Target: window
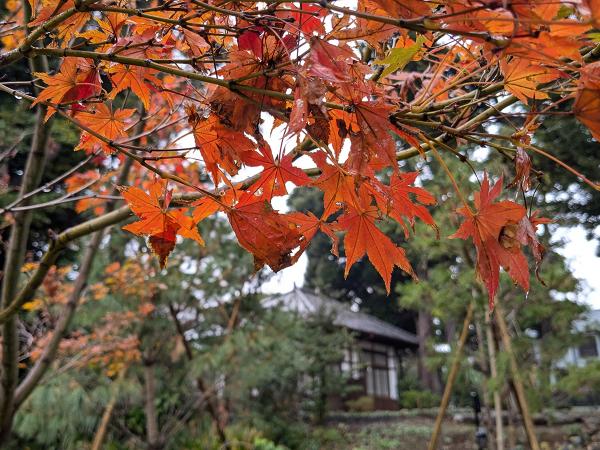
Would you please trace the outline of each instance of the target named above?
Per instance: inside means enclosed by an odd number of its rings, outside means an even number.
[[[598,357],[598,350],[596,342],[596,337],[592,335],[585,337],[583,343],[579,347],[579,353],[582,358],[589,358]]]
[[[361,362],[365,368],[366,376],[366,386],[367,394],[376,396],[390,398],[389,371],[387,353],[382,351],[378,351],[363,349],[361,353]]]
[[[360,380],[362,375],[361,372],[361,365],[359,359],[358,351],[355,347],[351,347],[344,350],[344,358],[341,363],[340,368],[341,372],[346,373],[350,375],[351,379],[356,380]]]

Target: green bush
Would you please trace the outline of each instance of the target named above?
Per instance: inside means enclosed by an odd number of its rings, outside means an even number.
[[[285,447],[278,445],[267,439],[262,437],[261,437],[254,439],[254,450],[287,450],[286,447]]]
[[[278,445],[271,440],[263,436],[263,434],[255,428],[247,426],[237,425],[226,428],[227,442],[227,450],[288,450],[288,447]],[[223,443],[219,440],[214,432],[210,431],[205,434],[191,441],[183,446],[188,450],[221,450],[225,448]]]
[[[439,395],[433,393],[429,391],[413,390],[409,390],[401,393],[400,398],[400,403],[403,408],[430,408],[439,405],[440,399]]]

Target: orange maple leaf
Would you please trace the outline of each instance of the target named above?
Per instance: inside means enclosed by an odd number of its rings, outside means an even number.
[[[76,117],[81,123],[108,140],[116,142],[118,140],[127,136],[125,121],[131,117],[136,109],[119,109],[115,110],[103,103],[97,104],[94,111],[84,111],[77,113]],[[102,140],[88,133],[82,133],[80,142],[74,150],[92,150],[97,144],[108,154],[112,153],[114,150],[111,146]]]
[[[171,192],[167,190],[167,180],[156,180],[149,185],[149,194],[136,187],[118,187],[121,193],[133,212],[140,220],[123,227],[123,229],[138,235],[148,236],[151,249],[158,256],[161,269],[165,266],[167,257],[174,248],[176,241],[176,235],[192,239],[204,246],[204,242],[197,229],[196,222],[184,214],[185,209],[175,209],[169,210]]]
[[[406,173],[396,173],[391,175],[389,187],[378,181],[374,175],[370,177],[366,185],[372,195],[375,199],[380,210],[401,224],[407,238],[409,233],[406,220],[411,227],[415,224],[415,218],[418,218],[435,229],[437,229],[434,219],[424,205],[432,205],[436,203],[435,198],[426,190],[420,187],[414,185],[419,172],[410,172]]]
[[[335,232],[333,224],[328,223],[323,220],[316,217],[310,210],[307,214],[300,212],[293,212],[288,215],[290,221],[298,226],[298,231],[303,237],[299,252],[294,257],[294,262],[298,260],[318,231],[321,231],[331,239],[332,243],[331,253],[339,257],[338,246],[339,248],[339,239]]]
[[[58,33],[58,37],[66,43],[76,36],[86,23],[90,20],[92,16],[90,11],[77,12],[64,20],[56,27]],[[75,7],[75,0],[48,0],[42,2],[42,7],[36,17],[28,25],[32,27],[42,25],[57,15],[64,12],[69,9]]]
[[[342,208],[344,204],[357,207],[358,203],[358,199],[355,187],[355,181],[354,177],[347,174],[339,167],[328,164],[326,160],[326,156],[323,152],[318,152],[310,155],[323,174],[316,180],[312,184],[324,192],[323,200],[324,204],[323,219],[325,220],[334,213]]]
[[[186,112],[188,116],[188,121],[191,126],[196,145],[199,149],[207,169],[213,179],[214,183],[218,184],[220,180],[224,178],[220,166],[230,175],[236,175],[241,165],[240,154],[245,151],[250,151],[254,149],[256,145],[240,131],[237,131],[222,124],[217,115],[212,114],[205,118],[200,116],[193,107],[186,107]]]
[[[588,9],[593,23],[596,28],[600,27],[600,1],[598,0],[584,0],[584,4],[586,5]]]
[[[600,140],[600,61],[586,65],[582,70],[575,102],[573,106],[573,111],[578,120],[584,124],[589,129],[596,140]]]
[[[393,110],[391,106],[385,104],[381,101],[362,101],[354,104],[354,119],[352,123],[346,124],[351,144],[350,153],[348,157],[347,166],[352,170],[358,173],[364,172],[368,165],[376,170],[386,167],[392,167],[397,171],[396,156],[396,141],[390,131],[397,135],[411,145],[421,149],[418,140],[409,133],[401,129],[390,122],[389,117]],[[337,126],[342,125],[336,119]],[[358,130],[354,129],[357,125]]]
[[[114,99],[118,93],[128,88],[141,100],[146,110],[150,110],[150,100],[151,92],[156,90],[155,86],[161,86],[160,80],[153,75],[151,70],[147,68],[136,66],[129,66],[121,64],[117,64],[109,69],[111,79],[115,86],[110,93],[109,98]]]
[[[255,269],[257,270],[267,264],[276,272],[293,264],[293,251],[300,246],[302,236],[295,225],[286,215],[278,214],[268,202],[264,201],[231,208],[227,211],[228,218],[241,246],[254,255]]]
[[[537,64],[533,64],[526,58],[515,57],[509,62],[502,60],[500,65],[501,69],[504,74],[504,80],[505,88],[525,104],[528,99],[544,99],[548,98],[548,94],[537,89],[539,84],[551,82],[561,76],[559,71]]]
[[[527,262],[518,242],[515,238],[519,222],[525,217],[526,210],[523,206],[511,201],[493,202],[501,193],[503,177],[491,188],[486,172],[481,187],[481,191],[475,194],[475,213],[465,206],[456,211],[466,218],[456,232],[449,238],[456,238],[465,239],[472,238],[477,251],[477,273],[484,283],[489,293],[489,307],[493,309],[495,295],[499,285],[499,271],[501,266],[505,268],[513,280],[520,285],[525,291],[529,291],[529,274]]]
[[[32,107],[40,102],[49,102],[55,104],[59,104],[65,102],[73,102],[85,99],[99,93],[101,89],[99,73],[95,66],[85,60],[80,58],[66,57],[61,64],[59,72],[53,75],[50,75],[43,72],[35,72],[34,74],[46,83],[47,87],[42,90],[32,104]],[[45,119],[46,120],[56,112],[55,108],[49,107]]]
[[[420,0],[373,0],[378,5],[392,17],[399,17],[407,19],[418,17],[428,16],[431,12],[432,5],[427,2]]]
[[[367,206],[360,209],[349,208],[345,214],[340,217],[338,224],[341,229],[347,230],[344,240],[344,246],[346,258],[345,273],[346,278],[352,265],[366,253],[370,261],[384,280],[387,292],[390,293],[391,275],[396,265],[416,279],[416,277],[403,249],[397,246],[376,226],[376,222],[379,218],[379,209],[374,206]]]

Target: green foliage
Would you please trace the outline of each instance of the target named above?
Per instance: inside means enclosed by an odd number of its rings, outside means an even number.
[[[431,434],[432,430],[430,426],[416,424],[394,423],[386,423],[382,424],[375,424],[369,427],[365,427],[353,436],[351,442],[346,446],[337,448],[350,448],[353,450],[389,450],[401,448],[420,448],[421,444],[427,441]]]
[[[333,369],[342,358],[342,350],[351,340],[345,332],[331,326],[331,322],[324,318],[305,319],[283,311],[271,310],[266,311],[259,308],[244,313],[244,326],[237,329],[228,340],[207,348],[201,363],[205,371],[209,366],[214,374],[224,374],[228,381],[227,394],[239,418],[253,424],[260,424],[260,429],[268,429],[267,435],[277,441],[287,442],[286,436],[295,432],[289,426],[301,421],[321,422],[325,416],[327,396],[343,392],[344,384],[341,373]]]
[[[88,381],[95,380],[96,386],[86,386],[83,378],[76,379],[68,373],[56,374],[44,384],[35,390],[25,403],[16,416],[14,431],[19,443],[14,447],[20,449],[28,447],[34,450],[72,450],[80,449],[83,443],[90,441],[97,423],[97,411],[101,411],[109,396],[108,380],[100,377],[96,374],[88,374]]]
[[[579,403],[592,403],[600,400],[600,361],[589,361],[584,367],[570,367],[563,376],[557,380],[557,385],[561,391],[573,397],[573,399]]]
[[[590,186],[577,184],[577,180],[570,172],[558,170],[553,162],[545,158],[535,155],[534,164],[544,174],[541,178],[540,195],[544,195],[544,209],[553,213],[547,213],[552,216],[558,215],[563,223],[580,224],[590,231],[590,239],[594,236],[593,231],[600,223],[600,199]],[[565,115],[547,117],[535,135],[535,143],[543,148],[553,148],[552,155],[585,174],[595,174],[598,170],[598,153],[600,149],[600,143],[592,138],[588,130],[573,117]]]
[[[380,76],[382,78],[396,71],[404,68],[421,49],[425,40],[423,36],[418,36],[417,41],[413,44],[406,47],[395,48],[391,49],[384,59],[375,61],[376,64],[382,65],[386,66]]]
[[[227,449],[232,450],[287,450],[286,447],[278,445],[263,436],[260,431],[254,428],[241,426],[233,426],[226,429],[226,433],[228,440],[227,445]],[[185,444],[185,450],[223,450],[223,443],[219,441],[213,433],[205,433],[202,437],[195,439],[191,442]]]
[[[440,397],[436,394],[429,391],[419,390],[408,390],[400,393],[400,403],[401,407],[410,409],[417,408],[428,408],[438,406],[440,402]]]

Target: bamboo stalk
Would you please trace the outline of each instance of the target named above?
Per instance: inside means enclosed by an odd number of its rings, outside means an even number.
[[[444,389],[443,395],[436,419],[433,432],[428,446],[428,450],[435,450],[437,447],[443,419],[450,400],[453,385],[457,377],[461,359],[465,344],[468,336],[469,326],[473,318],[474,304],[471,302],[468,307],[466,315],[464,319],[463,326],[459,339],[447,382]]]
[[[483,330],[478,318],[475,322],[475,327],[477,336],[479,357],[481,368],[484,373],[489,373],[489,362],[485,350],[484,345],[485,339]],[[483,406],[482,404],[483,422],[487,429],[491,428],[490,398],[489,390],[487,385],[483,382],[482,387]]]
[[[508,356],[510,369],[517,401],[522,417],[529,444],[532,450],[540,450],[533,422],[530,412],[517,362],[513,351],[511,339],[504,317],[503,309],[501,303],[497,303],[494,316],[499,329],[504,349]]]
[[[127,367],[124,367],[119,373],[117,380],[113,383],[111,391],[111,396],[105,408],[99,425],[94,437],[91,450],[101,450],[108,428],[112,414],[118,398],[119,390],[121,384],[125,378]]]
[[[504,433],[502,415],[502,405],[500,396],[499,387],[497,386],[493,392],[493,396],[495,420],[496,446],[496,450],[504,450]],[[486,334],[488,350],[489,363],[491,378],[497,381],[498,377],[495,340],[489,315],[486,315]]]

